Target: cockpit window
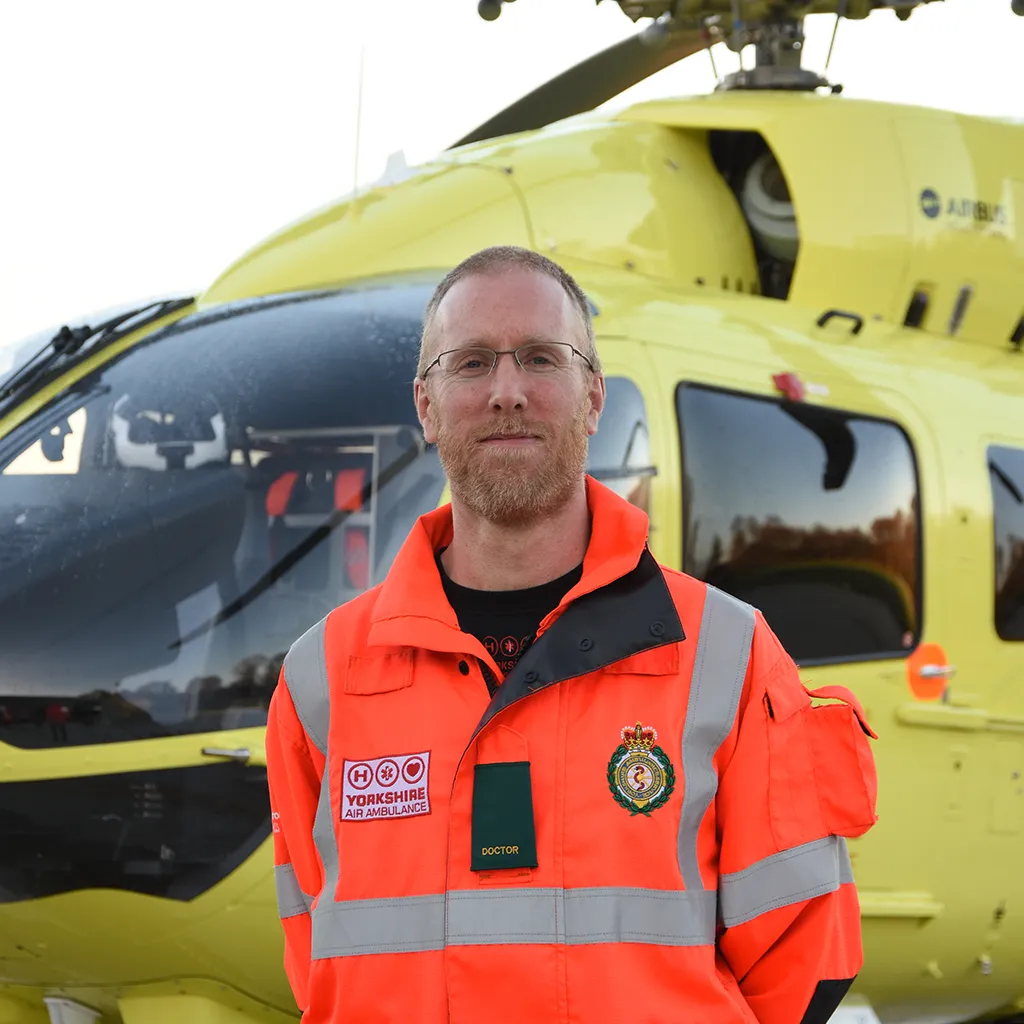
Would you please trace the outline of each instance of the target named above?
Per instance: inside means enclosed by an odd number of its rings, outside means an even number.
[[[0,442],[0,741],[27,748],[140,739],[263,724],[284,654],[298,636],[336,606],[381,581],[417,516],[437,506],[445,480],[435,452],[423,443],[412,399],[421,317],[434,281],[396,280],[359,290],[249,300],[184,318],[105,364]]]

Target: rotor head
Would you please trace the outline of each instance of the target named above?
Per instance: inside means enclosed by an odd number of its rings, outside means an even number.
[[[683,31],[715,31],[733,52],[739,53],[751,45],[755,50],[755,67],[725,76],[717,85],[718,90],[763,89],[812,91],[824,87],[842,91],[818,74],[800,67],[804,42],[803,23],[807,14],[834,14],[840,19],[861,20],[877,9],[890,9],[902,20],[906,20],[915,8],[935,0],[617,0],[621,9],[634,22],[647,18],[655,19],[647,31],[652,39]],[[1012,1],[1024,5],[1024,0]]]

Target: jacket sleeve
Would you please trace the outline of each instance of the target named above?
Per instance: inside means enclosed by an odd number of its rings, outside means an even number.
[[[868,736],[874,736],[853,693],[839,686],[808,692],[801,683],[795,665],[758,612],[736,729],[723,746],[717,807],[720,854],[718,947],[760,1024],[826,1024],[863,964],[859,907],[845,838],[863,835],[875,821],[876,774]]]
[[[308,979],[310,964],[311,931],[310,908],[323,883],[322,867],[314,845],[313,828],[324,767],[324,757],[308,740],[298,718],[282,672],[270,705],[266,737],[267,772],[271,806],[277,900],[285,938],[284,966],[298,1007],[304,1013],[308,1004]]]

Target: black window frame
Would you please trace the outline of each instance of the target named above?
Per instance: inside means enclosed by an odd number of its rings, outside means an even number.
[[[1001,630],[998,613],[999,591],[997,586],[996,565],[999,537],[999,526],[996,514],[996,496],[992,477],[996,475],[1015,498],[1018,494],[1024,496],[1024,481],[1018,482],[1016,478],[1009,476],[999,463],[994,462],[993,455],[1004,452],[1012,452],[1024,461],[1024,444],[1002,443],[987,443],[985,450],[986,467],[989,483],[989,493],[992,506],[992,552],[992,592],[991,623],[999,643],[1012,644],[1024,644],[1024,631],[1018,636],[1005,636]]]
[[[924,591],[926,579],[926,569],[924,557],[924,531],[927,520],[924,507],[919,460],[912,436],[907,428],[897,421],[871,413],[824,404],[814,407],[897,429],[905,441],[910,458],[917,501],[916,515],[915,548],[916,577],[914,589],[914,607],[917,624],[913,645],[889,652],[812,658],[798,658],[791,655],[799,667],[812,667],[903,660],[909,658],[923,641],[926,631]],[[779,396],[708,383],[687,378],[677,381],[672,395],[679,449],[681,492],[681,562],[685,572],[686,556],[686,540],[689,535],[690,504],[685,486],[686,476],[686,453],[684,425],[679,406],[681,389],[687,388],[775,405],[798,404]]]

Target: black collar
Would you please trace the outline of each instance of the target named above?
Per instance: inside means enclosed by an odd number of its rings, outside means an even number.
[[[474,734],[478,733],[496,714],[513,703],[548,686],[603,668],[633,655],[686,639],[679,615],[661,570],[650,551],[645,548],[636,567],[623,577],[574,601],[555,622],[526,652],[496,691]]]

